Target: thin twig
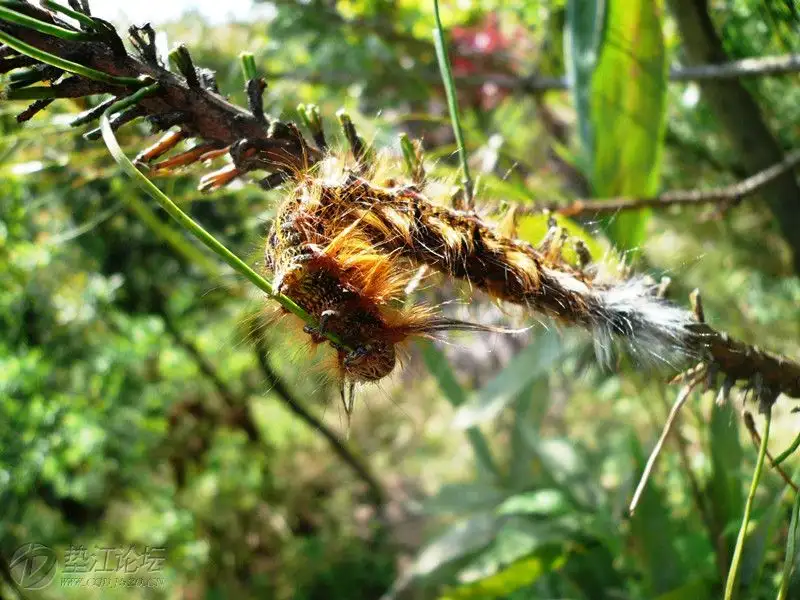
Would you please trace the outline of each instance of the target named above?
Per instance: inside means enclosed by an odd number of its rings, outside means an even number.
[[[722,539],[717,527],[715,526],[713,517],[706,502],[702,488],[692,467],[687,449],[686,440],[679,430],[674,438],[678,449],[678,454],[683,470],[686,475],[690,488],[691,495],[709,537],[709,542],[718,549],[716,560],[720,561],[723,558],[719,551]],[[724,575],[724,564],[720,562],[717,563],[721,575]]]
[[[788,54],[784,55],[742,59],[721,64],[709,64],[671,68],[668,81],[683,83],[693,81],[697,82],[785,75],[800,72],[800,54]],[[493,83],[502,89],[515,90],[530,93],[538,93],[557,90],[568,90],[570,86],[567,77],[548,77],[534,76],[521,78],[507,75],[492,75],[475,79],[487,83]]]
[[[378,511],[382,511],[387,495],[382,485],[365,464],[328,428],[299,402],[270,364],[268,356],[269,352],[262,341],[256,341],[256,357],[260,368],[270,388],[287,407],[293,413],[309,426],[320,433],[328,443],[331,448],[368,487],[372,501]]]
[[[768,406],[765,415],[765,426],[764,435],[761,441],[758,456],[744,510],[743,516],[736,543],[725,587],[724,600],[732,600],[736,591],[739,570],[752,509],[766,456],[771,422],[771,406]]]
[[[681,389],[671,409],[666,421],[660,437],[652,451],[649,457],[629,507],[629,513],[633,515],[637,507],[660,453],[681,408],[688,398],[693,390],[703,379],[705,373],[701,373]]]
[[[753,442],[754,446],[758,449],[761,444],[761,437],[756,428],[754,420],[752,415],[749,411],[745,411],[743,415],[743,420]],[[787,485],[791,487],[796,493],[800,493],[800,490],[797,485],[793,483],[791,479],[768,450],[767,451],[766,455],[772,466]]]
[[[235,394],[221,377],[212,363],[189,338],[184,336],[179,327],[163,305],[163,300],[160,312],[165,329],[179,347],[183,349],[193,360],[202,374],[213,384],[229,411],[233,414],[234,422],[244,430],[250,442],[258,442],[262,438],[258,428],[248,411],[246,399]]]
[[[539,206],[523,209],[527,213],[548,210],[570,217],[588,213],[605,213],[646,208],[662,208],[673,205],[697,205],[709,203],[734,203],[754,193],[786,172],[800,165],[800,150],[795,150],[786,156],[783,161],[732,185],[706,190],[677,190],[665,192],[653,197],[624,197],[593,199],[579,199],[566,206]]]

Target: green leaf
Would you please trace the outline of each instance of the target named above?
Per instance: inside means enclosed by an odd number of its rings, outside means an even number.
[[[786,490],[780,490],[775,496],[759,519],[757,525],[749,534],[745,543],[741,567],[740,578],[742,589],[750,588],[753,596],[756,596],[761,577],[767,558],[767,551],[774,538],[777,528],[783,514],[783,501]]]
[[[538,378],[548,375],[554,366],[568,350],[564,340],[551,331],[549,331],[540,336],[521,352],[496,376],[491,380],[457,411],[454,423],[456,427],[465,429],[493,419],[529,385]]]
[[[713,588],[713,584],[704,578],[695,578],[679,587],[657,597],[657,600],[683,600],[690,598],[693,600],[703,600],[707,598],[711,598],[711,591]]]
[[[511,598],[511,594],[518,590],[522,590],[530,586],[547,573],[557,571],[565,564],[566,556],[563,550],[555,546],[545,548],[531,556],[515,562],[498,572],[492,575],[469,584],[448,590],[441,596],[439,600],[465,600],[469,599],[482,600]]]
[[[465,403],[467,399],[467,393],[457,380],[444,353],[439,350],[433,343],[425,341],[418,344],[422,352],[422,356],[427,368],[430,373],[436,380],[440,389],[452,406],[457,408]]]
[[[800,553],[797,552],[798,543],[800,536],[800,494],[795,494],[795,498],[792,509],[792,513],[787,538],[786,551],[778,596],[778,600],[785,600],[790,597],[796,597],[800,590],[800,557]]]
[[[513,405],[513,411],[509,430],[509,451],[507,487],[513,490],[525,489],[531,485],[532,469],[535,456],[525,439],[525,431],[530,428],[538,429],[549,405],[549,382],[545,380],[541,380],[522,390]]]
[[[591,122],[591,104],[592,76],[597,65],[600,46],[602,40],[607,0],[570,0],[567,5],[567,17],[565,37],[565,54],[567,58],[568,76],[571,82],[574,103],[578,117],[578,128],[582,151],[583,161],[589,165],[591,150],[594,146]]]
[[[595,134],[591,180],[595,195],[603,197],[622,195],[652,195],[658,192],[661,161],[666,129],[666,100],[668,73],[662,30],[662,8],[660,0],[616,0],[609,3],[600,57],[592,79],[591,126]],[[610,222],[609,233],[616,244],[624,249],[633,249],[642,243],[650,210],[621,213]]]
[[[588,2],[573,0],[568,9],[571,45],[571,62],[581,141],[587,155],[591,183],[595,197],[654,195],[658,191],[661,161],[665,134],[666,97],[668,72],[662,30],[662,6],[660,0],[637,0],[605,2]],[[650,210],[622,213],[608,220],[608,231],[612,240],[622,249],[634,249],[642,243]]]

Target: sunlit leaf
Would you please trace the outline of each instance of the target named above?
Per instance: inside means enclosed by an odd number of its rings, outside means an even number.
[[[584,242],[589,250],[594,260],[615,261],[615,255],[610,247],[599,238],[594,236],[580,225],[572,220],[557,214],[553,214],[558,226],[566,230],[570,240],[580,240]],[[542,214],[538,215],[525,215],[519,218],[517,228],[517,234],[519,238],[535,245],[541,242],[548,230],[548,216]],[[567,243],[563,249],[563,256],[566,261],[572,264],[577,264],[578,258],[573,243]]]
[[[516,591],[529,587],[544,575],[550,572],[557,571],[562,567],[566,560],[565,552],[556,546],[544,549],[529,557],[516,561],[493,575],[480,579],[472,583],[451,589],[444,593],[438,600],[485,600],[507,598]]]
[[[594,133],[591,121],[591,105],[592,79],[598,61],[603,34],[607,0],[569,0],[567,4],[567,24],[564,38],[568,72],[573,94],[574,103],[578,117],[578,128],[584,162],[590,164],[592,150],[594,146]]]

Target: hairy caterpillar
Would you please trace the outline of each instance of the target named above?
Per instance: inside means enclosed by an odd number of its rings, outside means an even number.
[[[364,175],[358,175],[333,155],[310,170],[299,174],[279,211],[268,240],[266,254],[280,289],[327,323],[335,322],[340,331],[353,332],[360,347],[378,349],[364,367],[350,365],[354,357],[341,359],[343,372],[358,380],[376,380],[387,373],[393,341],[427,331],[463,328],[484,329],[476,325],[435,319],[427,308],[424,313],[391,313],[390,303],[397,301],[413,267],[425,265],[451,277],[464,280],[498,300],[518,304],[563,323],[592,329],[600,358],[607,360],[612,339],[623,340],[636,356],[666,361],[694,352],[692,326],[696,324],[691,313],[657,297],[657,286],[643,278],[621,279],[602,273],[583,246],[578,244],[579,265],[565,262],[561,251],[568,239],[554,226],[538,247],[517,239],[479,217],[475,212],[458,210],[434,202],[416,185],[398,185],[393,178],[380,175],[382,160],[376,160]],[[332,304],[327,295],[338,285],[341,289],[332,295],[340,305],[337,309],[317,308],[314,303]],[[376,312],[388,314],[381,325],[371,316]],[[344,289],[359,299],[354,304]],[[374,185],[368,178],[385,182]],[[398,328],[391,323],[408,323]]]
[[[323,332],[333,332],[345,345],[333,344],[336,351],[336,370],[341,381],[358,382],[377,381],[392,372],[397,360],[396,346],[414,337],[431,337],[434,333],[451,330],[496,331],[493,327],[445,318],[436,314],[433,308],[420,304],[406,304],[404,291],[413,273],[410,262],[398,253],[384,253],[353,224],[340,230],[320,220],[316,214],[296,210],[294,203],[286,202],[281,208],[271,230],[265,254],[265,262],[274,274],[273,284],[276,290],[290,297],[319,321],[319,328],[303,327],[314,343],[324,342]]]

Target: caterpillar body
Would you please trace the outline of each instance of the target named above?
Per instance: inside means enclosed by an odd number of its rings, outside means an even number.
[[[273,284],[276,290],[288,296],[317,319],[319,325],[316,329],[305,325],[304,330],[315,344],[325,341],[323,333],[334,333],[343,344],[333,344],[336,354],[336,366],[340,380],[354,383],[376,381],[392,373],[397,361],[397,346],[415,337],[431,337],[438,332],[453,330],[498,331],[493,327],[441,317],[432,308],[423,304],[407,304],[405,290],[413,271],[411,263],[397,252],[386,253],[353,224],[340,230],[320,220],[320,215],[301,210],[292,202],[286,202],[278,213],[269,237],[264,259],[274,275]]]
[[[554,226],[538,247],[515,238],[472,211],[458,210],[431,200],[419,186],[398,184],[392,176],[381,177],[376,166],[363,176],[345,166],[333,156],[308,172],[300,173],[278,212],[266,244],[266,262],[273,270],[277,289],[291,297],[355,349],[348,354],[339,349],[340,374],[355,381],[375,381],[390,373],[394,365],[395,345],[411,337],[451,329],[491,330],[481,325],[438,318],[428,306],[402,308],[403,290],[415,267],[424,265],[450,277],[459,279],[501,301],[517,304],[532,312],[546,315],[564,324],[591,329],[600,358],[607,363],[613,340],[623,340],[632,354],[646,360],[668,361],[695,353],[699,346],[691,327],[697,324],[691,313],[659,298],[656,285],[644,278],[620,279],[591,264],[585,248],[578,246],[579,265],[565,261],[561,251],[568,239]],[[315,341],[320,341],[319,332],[309,331]]]

